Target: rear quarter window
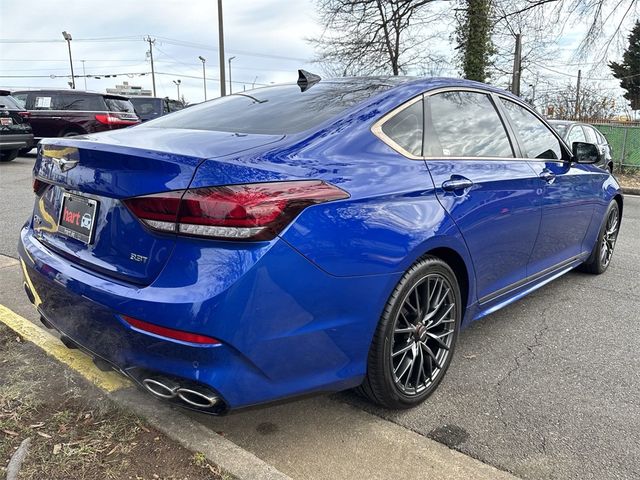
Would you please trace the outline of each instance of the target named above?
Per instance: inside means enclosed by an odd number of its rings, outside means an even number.
[[[423,101],[420,99],[396,114],[382,125],[382,132],[395,143],[404,150],[416,156],[422,156],[423,130]]]

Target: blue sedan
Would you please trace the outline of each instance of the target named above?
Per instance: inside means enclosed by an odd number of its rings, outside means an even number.
[[[437,387],[450,364],[460,329],[577,267],[599,275],[610,265],[622,214],[623,198],[615,178],[596,166],[600,154],[593,144],[577,142],[569,147],[534,110],[515,96],[483,84],[454,79],[368,78],[321,80],[301,75],[300,82],[258,89],[220,98],[126,130],[42,141],[34,169],[35,212],[22,229],[19,248],[27,293],[46,325],[60,332],[64,344],[87,351],[99,366],[120,370],[157,398],[212,414],[303,394],[356,388],[372,401],[389,408],[407,408],[424,401]]]

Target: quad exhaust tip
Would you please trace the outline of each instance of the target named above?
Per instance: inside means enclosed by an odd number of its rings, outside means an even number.
[[[180,400],[189,406],[200,409],[208,409],[217,405],[220,400],[217,396],[202,389],[196,386],[184,387],[172,380],[160,377],[154,377],[152,378],[146,378],[141,382],[147,390],[156,397],[167,400],[174,399]]]

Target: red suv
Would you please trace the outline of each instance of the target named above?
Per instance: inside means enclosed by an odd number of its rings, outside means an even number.
[[[32,90],[28,91],[16,91],[11,94],[24,104],[25,108],[30,112],[30,121],[36,142],[43,138],[71,136],[120,128],[141,123],[133,107],[127,97],[110,94],[72,90]]]

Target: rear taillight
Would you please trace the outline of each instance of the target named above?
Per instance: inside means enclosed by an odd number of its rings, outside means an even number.
[[[262,183],[212,187],[177,191],[132,198],[124,201],[131,211],[148,226],[156,230],[194,236],[231,240],[271,240],[304,209],[311,205],[350,197],[346,192],[334,186],[321,181],[290,181],[286,182]]]
[[[20,111],[19,110],[18,115],[24,119],[29,119],[31,115],[31,113],[27,111]]]
[[[109,113],[105,114],[96,114],[95,116],[96,120],[103,124],[110,125],[121,125],[119,126],[139,124],[139,119],[130,119],[122,118],[114,114]]]

